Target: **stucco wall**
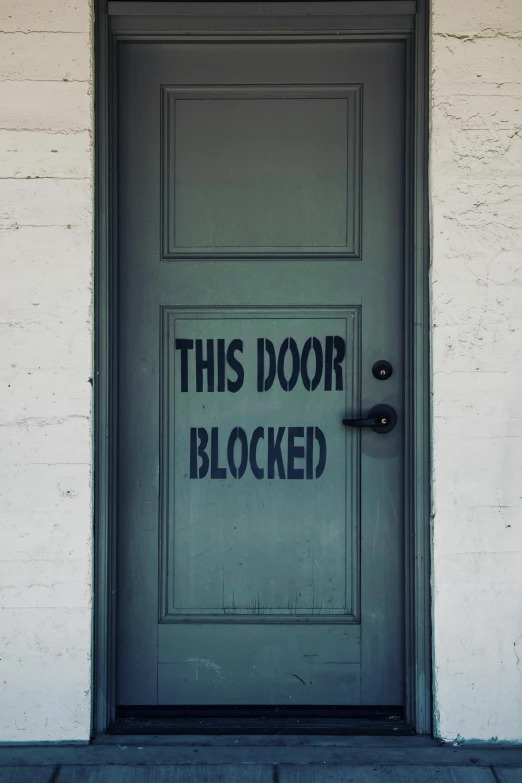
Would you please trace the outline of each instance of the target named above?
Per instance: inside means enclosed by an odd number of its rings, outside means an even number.
[[[522,3],[518,0],[432,0],[431,118],[432,310],[434,512],[433,565],[436,727],[443,739],[522,740],[522,415],[520,405],[522,385]]]
[[[92,317],[91,288],[92,264],[92,101],[90,0],[0,0],[0,543],[0,741],[87,739],[90,729],[91,609],[91,434]]]

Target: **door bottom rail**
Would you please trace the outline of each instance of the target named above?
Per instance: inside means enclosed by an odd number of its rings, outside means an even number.
[[[412,736],[416,731],[405,721],[404,708],[395,706],[360,707],[304,706],[294,707],[282,706],[270,707],[254,705],[250,706],[241,705],[227,706],[135,706],[117,707],[115,720],[106,732],[110,734],[268,734],[306,735],[310,734],[333,735],[393,735]]]

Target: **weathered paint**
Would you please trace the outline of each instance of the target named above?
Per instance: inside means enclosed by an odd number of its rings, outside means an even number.
[[[73,740],[88,738],[90,729],[91,675],[91,560],[92,538],[91,490],[92,262],[92,122],[91,9],[88,0],[50,2],[4,0],[0,5],[0,246],[2,284],[0,288],[0,608],[0,680],[1,686],[0,741]]]
[[[430,179],[432,250],[431,294],[432,310],[433,420],[433,593],[435,703],[436,734],[445,739],[522,740],[522,502],[521,498],[522,426],[519,405],[522,373],[522,9],[519,0],[433,0],[431,38],[431,100]]]

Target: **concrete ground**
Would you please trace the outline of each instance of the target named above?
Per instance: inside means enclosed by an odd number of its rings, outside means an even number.
[[[477,745],[443,746],[433,739],[420,737],[263,737],[257,736],[195,737],[185,736],[171,737],[114,737],[95,740],[92,744],[0,745],[0,783],[522,783],[522,746]]]

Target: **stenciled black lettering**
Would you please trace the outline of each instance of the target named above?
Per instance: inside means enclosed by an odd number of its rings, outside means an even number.
[[[203,359],[203,340],[196,339],[196,388],[197,392],[203,392],[203,372],[206,371],[207,375],[207,391],[214,392],[214,354],[213,339],[206,339],[207,358]]]
[[[219,467],[219,431],[217,427],[213,427],[211,430],[211,455],[210,460],[211,470],[210,479],[225,479],[227,475],[226,468]]]
[[[301,373],[303,384],[306,390],[313,391],[318,387],[323,373],[323,351],[319,339],[315,337],[310,337],[305,343],[301,357]],[[308,371],[308,362],[312,347],[315,354],[315,373],[311,381]]]
[[[258,392],[268,391],[272,386],[275,378],[276,370],[276,355],[274,346],[271,340],[263,338],[258,338],[257,343],[257,388]],[[268,357],[268,371],[265,379],[265,350]]]
[[[244,380],[244,369],[240,361],[233,355],[237,352],[243,353],[243,341],[239,339],[233,339],[230,343],[227,349],[227,363],[232,370],[236,372],[237,378],[233,381],[228,378],[227,386],[229,392],[236,393],[242,388]]]
[[[315,472],[315,477],[316,479],[321,477],[324,471],[326,465],[327,453],[327,446],[325,437],[323,432],[319,427],[315,427],[315,438],[319,445],[319,458],[317,466]]]
[[[239,479],[244,475],[248,462],[248,441],[245,431],[239,427],[235,427],[232,431],[229,438],[227,448],[227,458],[230,472],[234,478]],[[239,467],[236,466],[235,457],[234,453],[236,441],[239,441],[241,446],[241,457]]]
[[[225,339],[217,339],[217,392],[225,392]]]
[[[325,342],[325,358],[324,381],[324,387],[325,391],[331,391],[332,387],[333,356],[333,336],[327,336]]]
[[[313,461],[314,432],[314,427],[306,427],[306,479],[310,480],[314,478]]]
[[[339,336],[327,336],[325,342],[325,368],[324,372],[325,378],[324,387],[325,391],[332,391],[332,384],[333,374],[335,374],[335,390],[343,390],[343,372],[342,363],[345,357],[346,351],[346,347],[345,340]]]
[[[293,338],[286,338],[280,347],[277,366],[278,378],[282,389],[288,392],[293,390],[298,380],[300,369],[300,362],[299,351],[296,343]],[[289,379],[286,378],[285,371],[285,366],[286,354],[290,350],[292,365],[292,371]]]
[[[193,349],[193,340],[179,338],[175,342],[175,348],[180,351],[180,382],[181,392],[188,392],[188,351]]]
[[[336,385],[335,387],[337,391],[343,390],[343,372],[342,363],[345,357],[346,349],[345,340],[339,336],[334,336],[333,340],[336,353],[333,364],[336,381]]]
[[[209,459],[206,450],[208,442],[208,434],[206,428],[200,428],[190,427],[190,479],[204,478],[207,474],[209,466]],[[202,462],[198,470],[198,456]]]
[[[230,433],[227,444],[227,458],[228,468],[219,465],[219,427],[212,427],[210,431],[201,427],[190,427],[190,479],[204,479],[208,474],[210,479],[222,480],[227,478],[228,470],[235,479],[240,479],[245,475],[248,465],[257,480],[265,479],[265,469],[260,464],[265,460],[258,458],[259,442],[265,439],[265,428],[261,426],[255,428],[250,439],[243,428],[235,426]],[[267,463],[266,476],[269,480],[274,478],[296,480],[320,478],[325,470],[327,459],[327,444],[325,436],[321,429],[315,426],[305,427],[267,427]],[[285,434],[287,435],[286,469],[282,445]],[[301,468],[297,463],[304,460]]]
[[[285,472],[281,446],[282,439],[285,432],[285,427],[279,427],[277,431],[277,436],[275,436],[275,431],[273,427],[268,427],[268,452],[267,477],[272,480],[275,476],[275,464],[277,463],[278,473],[278,477],[285,480]]]
[[[304,427],[288,427],[287,476],[288,479],[304,479],[304,469],[295,467],[295,460],[304,458],[305,454],[304,446],[298,446],[295,444],[295,440],[304,437]]]
[[[256,479],[264,479],[264,469],[259,467],[257,460],[257,447],[260,439],[264,439],[264,427],[257,427],[254,431],[251,438],[249,453],[250,464],[251,470]]]

